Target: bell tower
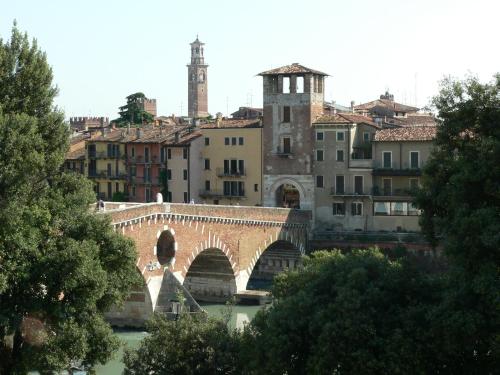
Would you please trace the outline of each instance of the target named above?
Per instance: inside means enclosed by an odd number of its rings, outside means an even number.
[[[191,61],[189,65],[187,65],[188,69],[188,116],[195,118],[204,117],[208,116],[208,100],[207,71],[208,65],[205,64],[204,59],[204,43],[200,42],[197,35],[196,41],[190,43],[191,47]]]

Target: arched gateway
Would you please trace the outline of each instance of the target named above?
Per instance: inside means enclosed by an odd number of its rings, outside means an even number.
[[[182,204],[115,204],[111,202],[105,204],[112,219],[112,224],[115,230],[134,240],[138,253],[137,266],[145,281],[148,293],[151,309],[148,311],[167,311],[173,288],[170,280],[177,284],[176,288],[184,288],[200,300],[219,301],[225,300],[235,293],[245,290],[250,277],[262,254],[275,242],[284,241],[293,245],[299,253],[305,253],[311,215],[309,211],[276,208]],[[148,318],[147,309],[143,309],[144,319]],[[169,293],[164,292],[169,287]]]

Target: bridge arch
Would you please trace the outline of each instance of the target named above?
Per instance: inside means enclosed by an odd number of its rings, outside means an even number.
[[[197,302],[224,302],[231,298],[237,291],[236,279],[237,277],[237,272],[234,265],[223,250],[215,247],[209,247],[200,252],[194,259],[187,270],[183,284]]]
[[[164,225],[163,231],[158,231],[156,236],[158,240],[154,249],[154,253],[157,257],[159,262],[161,266],[172,264],[170,263],[175,263],[175,258],[176,252],[178,248],[178,244],[175,239],[175,230]]]

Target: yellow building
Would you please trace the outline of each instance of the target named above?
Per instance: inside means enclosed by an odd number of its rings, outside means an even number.
[[[245,205],[250,206],[262,204],[262,122],[257,119],[231,119],[227,120],[217,119],[215,123],[202,125],[201,130],[203,139],[202,168],[204,176],[200,193],[200,198],[203,203],[227,205]]]
[[[125,130],[106,129],[103,134],[86,142],[86,155],[85,172],[86,176],[94,182],[94,189],[98,198],[111,201],[116,193],[126,194],[127,173],[126,172],[125,144],[127,136]]]

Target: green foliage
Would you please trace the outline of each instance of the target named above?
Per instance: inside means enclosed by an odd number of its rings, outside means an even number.
[[[93,214],[88,206],[96,201],[90,182],[77,174],[62,172],[61,166],[68,147],[68,133],[63,114],[53,108],[52,101],[57,90],[52,85],[52,73],[43,53],[14,27],[10,44],[0,44],[0,270],[0,374],[24,374],[29,369],[36,369],[43,374],[68,368],[71,362],[79,362],[89,367],[97,363],[104,363],[119,346],[102,314],[112,305],[121,303],[128,294],[129,288],[141,282],[135,269],[136,256],[133,243],[113,231],[107,217]],[[7,338],[13,337],[11,344]]]
[[[221,320],[211,318],[202,313],[194,314],[184,312],[175,320],[169,320],[161,315],[155,315],[148,325],[149,336],[144,339],[137,350],[126,350],[124,360],[126,367],[124,373],[128,375],[159,374],[240,374],[236,366],[239,347],[238,333],[232,330]]]
[[[139,92],[130,95],[126,97],[127,103],[119,108],[120,109],[119,113],[120,117],[112,121],[118,125],[116,126],[122,127],[128,124],[138,124],[151,123],[154,119],[153,115],[146,111],[142,109],[141,102],[147,99],[143,93]]]
[[[303,269],[280,274],[275,280],[273,291],[275,303],[269,310],[259,312],[245,331],[243,339],[245,349],[243,362],[247,364],[247,374],[385,374],[400,373],[427,374],[435,363],[432,358],[433,343],[428,321],[426,317],[428,309],[438,297],[440,279],[423,273],[403,257],[391,262],[377,249],[365,250],[354,250],[347,254],[323,251],[317,252],[305,259]]]
[[[434,311],[435,330],[439,333],[442,349],[439,354],[458,373],[492,373],[500,358],[500,269],[500,75],[498,73],[490,84],[481,84],[475,77],[460,82],[450,79],[443,80],[440,94],[433,100],[438,112],[439,124],[435,150],[424,169],[423,187],[416,197],[416,205],[423,210],[421,223],[423,230],[435,245],[440,240],[451,266],[442,303]]]
[[[114,202],[124,202],[128,200],[127,196],[125,192],[118,192],[118,191],[113,193],[112,200]]]

